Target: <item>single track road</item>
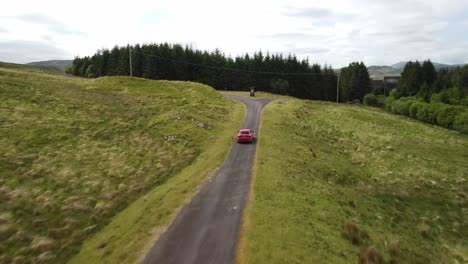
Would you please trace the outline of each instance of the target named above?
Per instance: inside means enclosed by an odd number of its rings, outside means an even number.
[[[256,140],[250,144],[242,144],[234,143],[226,161],[213,177],[203,184],[200,190],[180,212],[174,221],[159,239],[144,258],[143,263],[168,264],[221,264],[225,263],[234,264],[235,256],[243,210],[246,204],[250,187],[251,177],[251,172],[256,150]],[[254,130],[254,137],[257,138],[260,119],[262,110],[273,99],[266,99],[252,100],[245,97],[232,95],[225,95],[226,97],[240,101],[247,106],[247,115],[242,128],[249,128]],[[232,131],[234,136],[238,131]]]

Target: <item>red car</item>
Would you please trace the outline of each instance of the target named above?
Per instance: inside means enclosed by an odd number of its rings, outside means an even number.
[[[254,137],[253,138],[253,133],[254,131],[250,129],[240,129],[237,135],[237,141],[238,143],[245,142],[250,143],[252,142]]]

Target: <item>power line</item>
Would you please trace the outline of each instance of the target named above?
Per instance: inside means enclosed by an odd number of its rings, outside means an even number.
[[[139,51],[131,50],[131,52],[139,53],[147,56],[152,57],[159,58],[164,60],[176,62],[194,66],[204,67],[208,68],[226,70],[241,72],[250,73],[266,74],[277,75],[305,75],[303,76],[312,75],[319,75],[330,74],[334,75],[334,73],[323,72],[319,73],[309,73],[287,72],[275,72],[257,71],[245,70],[226,67],[222,67],[207,65],[206,64],[194,63],[176,59],[168,58],[156,55],[144,53]]]

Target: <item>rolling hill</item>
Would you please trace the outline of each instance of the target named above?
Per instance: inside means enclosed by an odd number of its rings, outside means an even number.
[[[255,175],[251,195],[251,205],[244,222],[241,247],[238,251],[239,263],[464,263],[468,258],[468,246],[465,241],[468,236],[467,206],[468,136],[460,133],[387,113],[375,108],[315,101],[299,100],[289,98],[270,103],[263,111],[256,161]]]
[[[368,66],[367,68],[371,79],[378,80],[383,78],[383,76],[400,76],[403,70],[403,69],[407,62],[406,61],[402,61],[397,63],[390,66]],[[434,62],[433,63],[436,70],[444,69],[448,69],[457,67],[461,67],[465,65],[466,64],[445,64]]]
[[[212,88],[201,84],[186,82],[156,81],[124,77],[109,77],[94,79],[70,78],[21,65],[0,63],[0,179],[0,263],[64,263],[80,250],[81,244],[106,226],[117,215],[144,195],[143,205],[135,204],[132,209],[142,210],[142,214],[128,213],[123,215],[125,220],[123,234],[119,234],[116,227],[111,232],[127,247],[131,244],[128,230],[135,226],[135,241],[142,243],[151,238],[154,227],[166,223],[175,210],[187,199],[199,184],[217,165],[222,163],[232,143],[233,135],[230,131],[234,131],[241,125],[243,106],[226,99]],[[188,166],[194,164],[200,156],[204,163],[182,175],[177,174]],[[105,255],[110,257],[113,241],[108,237]],[[126,257],[137,254],[140,247],[128,249]],[[145,208],[146,201],[150,201],[151,208]],[[121,251],[116,251],[122,262]],[[139,219],[128,221],[132,216]]]
[[[72,64],[73,60],[50,60],[46,61],[42,61],[26,63],[25,65],[35,67],[47,69],[57,69],[64,72],[66,68],[70,67]]]
[[[461,67],[465,65],[466,64],[446,64],[442,63],[432,62],[436,70],[437,70],[445,68],[450,69],[450,68]],[[407,62],[408,61],[403,61],[399,62],[390,66],[391,67],[397,69],[403,69]]]

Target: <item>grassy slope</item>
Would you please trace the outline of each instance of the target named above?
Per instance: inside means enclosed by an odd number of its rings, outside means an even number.
[[[183,82],[153,81],[135,78],[117,77],[91,80],[71,78],[48,74],[22,66],[1,63],[0,72],[0,184],[0,262],[45,260],[62,263],[79,249],[81,242],[104,227],[116,213],[122,210],[132,201],[165,182],[195,160],[215,140],[225,132],[225,123],[241,122],[233,119],[234,111],[238,116],[241,106],[225,99],[211,88],[203,85]],[[164,213],[172,208],[167,204]],[[179,205],[173,203],[174,209]]]
[[[214,173],[217,168],[223,163],[232,145],[233,139],[232,131],[236,131],[242,125],[246,112],[237,102],[233,110],[232,121],[226,124],[223,135],[212,141],[210,146],[191,164],[180,172],[172,177],[165,183],[156,187],[113,218],[111,223],[84,244],[79,254],[71,259],[70,263],[132,263],[141,260],[160,235],[172,221],[181,207],[190,200],[194,192],[203,180]]]
[[[239,258],[244,263],[356,263],[359,245],[364,248],[372,246],[389,262],[391,252],[402,263],[448,263],[468,257],[466,240],[468,236],[467,209],[468,137],[459,133],[421,123],[402,117],[391,115],[375,109],[356,106],[294,100],[290,100],[285,104],[276,101],[268,106],[263,113],[257,157],[256,179],[253,187],[254,203],[248,211],[249,217],[243,237]],[[342,234],[356,240],[355,245]]]

